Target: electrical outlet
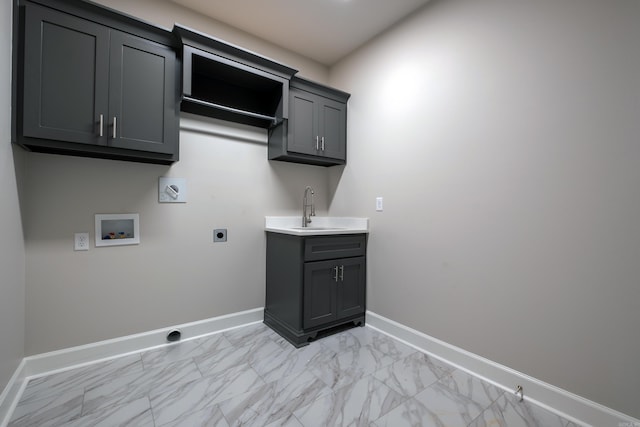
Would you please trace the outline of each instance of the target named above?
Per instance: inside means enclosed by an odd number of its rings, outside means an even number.
[[[213,241],[216,242],[226,242],[227,240],[227,229],[215,229],[213,232]]]
[[[75,233],[74,236],[74,251],[88,251],[89,249],[89,233]]]

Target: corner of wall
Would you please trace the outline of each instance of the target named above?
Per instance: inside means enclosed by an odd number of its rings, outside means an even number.
[[[11,109],[12,25],[13,15],[12,2],[2,2],[0,6],[1,28],[5,34],[0,45],[0,58],[6,58],[0,71],[0,99],[5,101],[0,104],[0,180],[3,184],[3,201],[0,205],[0,219],[2,217],[3,237],[0,241],[0,269],[2,276],[0,283],[0,340],[3,344],[0,348],[0,390],[4,390],[0,396],[0,420],[2,416],[3,401],[11,394],[15,377],[24,359],[25,305],[25,252],[15,167],[11,141]]]

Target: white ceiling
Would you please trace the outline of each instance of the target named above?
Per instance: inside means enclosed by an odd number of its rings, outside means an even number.
[[[383,31],[424,5],[429,0],[231,0],[172,0],[173,2],[215,19],[327,65],[331,65]]]

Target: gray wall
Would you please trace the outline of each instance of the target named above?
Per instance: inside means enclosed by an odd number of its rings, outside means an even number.
[[[172,167],[31,153],[27,157],[25,175],[25,234],[27,250],[27,329],[26,352],[30,355],[264,306],[265,273],[264,258],[264,215],[300,214],[304,186],[309,183],[318,191],[318,211],[326,213],[328,186],[326,169],[267,161],[265,130],[218,125],[215,121],[182,119],[182,125],[196,124],[212,133],[201,133],[183,129],[181,133],[181,160]],[[135,246],[93,247],[95,213],[139,213],[141,244]],[[158,179],[161,175],[187,179],[188,199],[187,204],[158,204]],[[91,232],[91,249],[86,252],[73,252],[73,232]],[[212,243],[215,228],[228,228],[228,243]],[[219,136],[213,132],[231,134],[234,138]]]
[[[130,15],[134,16],[163,27],[170,29],[177,23],[213,36],[275,60],[299,70],[299,74],[319,82],[324,82],[328,80],[329,72],[328,68],[308,58],[281,48],[220,21],[214,20],[174,3],[170,0],[96,0],[96,2]]]
[[[316,189],[318,214],[326,213],[328,204],[328,173],[325,168],[267,161],[266,130],[235,125],[186,115],[182,120],[180,161],[172,167],[32,153],[27,153],[24,175],[24,217],[27,258],[26,289],[26,354],[31,355],[264,306],[264,215],[300,215],[304,185],[311,185]],[[102,2],[144,19],[168,27],[176,21],[286,62],[317,79],[328,78],[328,70],[318,64],[203,18],[168,2],[119,2],[114,0]],[[141,242],[138,246],[95,248],[93,244],[95,213],[140,213]],[[158,179],[161,175],[187,178],[188,202],[182,205],[157,204]],[[73,232],[91,232],[92,245],[89,252],[73,252]],[[214,228],[227,228],[229,242],[213,244],[212,233]]]
[[[638,418],[640,295],[640,143],[640,25],[640,2],[633,0],[579,0],[520,2],[504,0],[445,0],[431,2],[424,9],[333,68],[330,81],[352,93],[349,114],[349,162],[344,170],[331,170],[331,213],[371,216],[368,309],[413,328]],[[385,211],[375,213],[375,196],[385,196]]]
[[[0,222],[2,226],[2,237],[0,243],[0,394],[5,387],[24,356],[25,308],[25,255],[16,178],[16,166],[20,167],[20,155],[16,157],[18,165],[14,166],[14,157],[12,152],[10,124],[11,74],[11,43],[12,13],[11,2],[0,2],[0,58],[4,58],[0,63],[0,135],[0,180],[3,184],[3,193],[0,205]]]

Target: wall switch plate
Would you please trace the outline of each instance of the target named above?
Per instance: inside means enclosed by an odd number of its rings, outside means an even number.
[[[216,242],[226,242],[227,240],[227,229],[215,229],[213,232],[213,241]]]
[[[383,211],[383,197],[377,197],[376,200],[376,211],[381,212]]]
[[[74,251],[88,251],[89,249],[89,233],[75,233],[74,236]]]
[[[158,203],[186,203],[187,199],[187,189],[186,178],[159,177],[158,194]]]

